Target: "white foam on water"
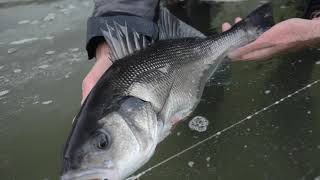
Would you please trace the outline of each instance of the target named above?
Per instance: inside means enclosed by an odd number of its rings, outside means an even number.
[[[10,54],[14,53],[18,50],[15,48],[11,48],[10,49],[9,48],[7,52],[9,53],[7,54]]]
[[[51,100],[47,101],[45,101],[40,104],[47,105],[53,103],[53,101]]]
[[[73,52],[77,52],[81,49],[77,48],[70,48],[69,51]]]
[[[37,20],[32,20],[34,21],[30,22],[30,24],[35,25],[39,23],[39,21]]]
[[[26,24],[30,23],[30,20],[23,20],[18,22],[19,25]]]
[[[9,90],[2,90],[4,91],[0,91],[0,96],[3,96],[9,93],[11,91]]]
[[[189,125],[188,123],[190,129],[196,131],[201,132],[205,132],[207,129],[208,124],[209,126],[209,121],[205,118],[201,116],[198,116],[194,117],[190,122],[189,120]]]
[[[23,71],[20,69],[14,69],[13,72],[15,73],[19,73]]]
[[[192,168],[194,166],[194,162],[193,161],[189,161],[188,164],[188,166]]]
[[[39,69],[46,69],[50,66],[46,64],[38,66]]]
[[[54,39],[54,36],[47,36],[42,39],[46,40],[50,40]]]
[[[44,16],[43,21],[53,21],[55,19],[56,15],[55,13],[50,13],[45,17]]]
[[[271,93],[271,90],[267,90],[263,92],[265,93],[264,94],[268,95],[269,94]]]
[[[207,157],[206,160],[208,163],[211,159],[211,157]]]
[[[55,54],[56,51],[50,50],[52,51],[48,51],[44,54],[48,55],[52,55]]]
[[[39,40],[39,38],[35,37],[31,38],[28,38],[15,41],[11,42],[10,41],[10,45],[18,45],[31,42]]]

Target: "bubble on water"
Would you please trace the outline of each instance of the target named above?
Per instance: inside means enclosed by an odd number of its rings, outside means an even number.
[[[9,93],[11,91],[9,90],[2,90],[4,91],[0,91],[0,97],[5,95]]]
[[[0,70],[4,68],[4,65],[1,65],[0,68]]]
[[[247,147],[248,149],[248,145],[247,145],[242,146],[246,149]]]
[[[206,165],[209,169],[210,165],[210,164],[206,164]]]
[[[217,132],[216,135],[219,136],[221,135],[221,132]]]
[[[192,168],[194,166],[194,162],[193,161],[189,161],[188,164],[188,166]]]
[[[70,28],[65,28],[64,30],[66,31],[70,31],[72,29]]]
[[[7,52],[9,53],[7,54],[10,54],[14,53],[18,50],[15,48],[11,48],[10,49],[9,48]]]
[[[26,24],[30,23],[30,20],[23,20],[18,22],[19,25]]]
[[[181,132],[177,132],[177,136],[180,136],[181,134]]]
[[[252,116],[249,116],[245,119],[249,119],[248,120],[252,118]]]
[[[50,50],[52,51],[48,51],[44,54],[48,55],[52,55],[55,54],[56,51]]]
[[[271,93],[271,90],[265,90],[264,93],[265,94],[267,95]]]
[[[307,114],[311,114],[311,111],[307,111]]]
[[[47,100],[49,101],[44,101],[40,104],[47,105],[53,103],[53,101],[51,100]]]
[[[192,131],[193,130],[200,132],[205,132],[207,129],[208,124],[209,126],[209,121],[205,118],[201,116],[197,116],[193,118],[189,123],[189,127]]]
[[[315,62],[316,65],[320,65],[320,60],[318,61]]]
[[[13,72],[15,73],[19,73],[23,71],[20,69],[14,69]]]
[[[320,176],[317,177],[316,176],[314,180],[320,180]]]

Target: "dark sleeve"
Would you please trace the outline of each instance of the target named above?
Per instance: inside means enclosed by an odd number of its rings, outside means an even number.
[[[128,31],[133,30],[151,39],[156,39],[158,35],[158,28],[155,22],[154,23],[156,9],[160,0],[94,0],[95,3],[93,15],[88,19],[87,24],[87,43],[86,47],[88,54],[88,58],[91,59],[95,56],[95,52],[98,44],[105,40],[101,32],[101,28],[106,27],[107,22],[109,26],[113,26],[115,22],[122,25],[126,24],[129,28]]]

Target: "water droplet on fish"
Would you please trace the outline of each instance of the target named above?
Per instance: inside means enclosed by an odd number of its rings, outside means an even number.
[[[209,121],[205,118],[201,116],[197,116],[193,118],[189,123],[189,127],[192,131],[193,130],[200,132],[205,132],[207,129],[208,124],[209,126]]]

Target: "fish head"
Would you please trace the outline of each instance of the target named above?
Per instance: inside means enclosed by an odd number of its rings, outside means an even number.
[[[157,142],[157,128],[158,124],[156,114],[150,104],[137,98],[130,97],[122,101],[118,108],[110,112],[95,122],[88,119],[80,119],[76,120],[64,151],[62,176],[61,177],[62,180],[88,180],[92,179],[111,180],[119,180],[127,177],[138,169],[149,160],[154,152]]]

